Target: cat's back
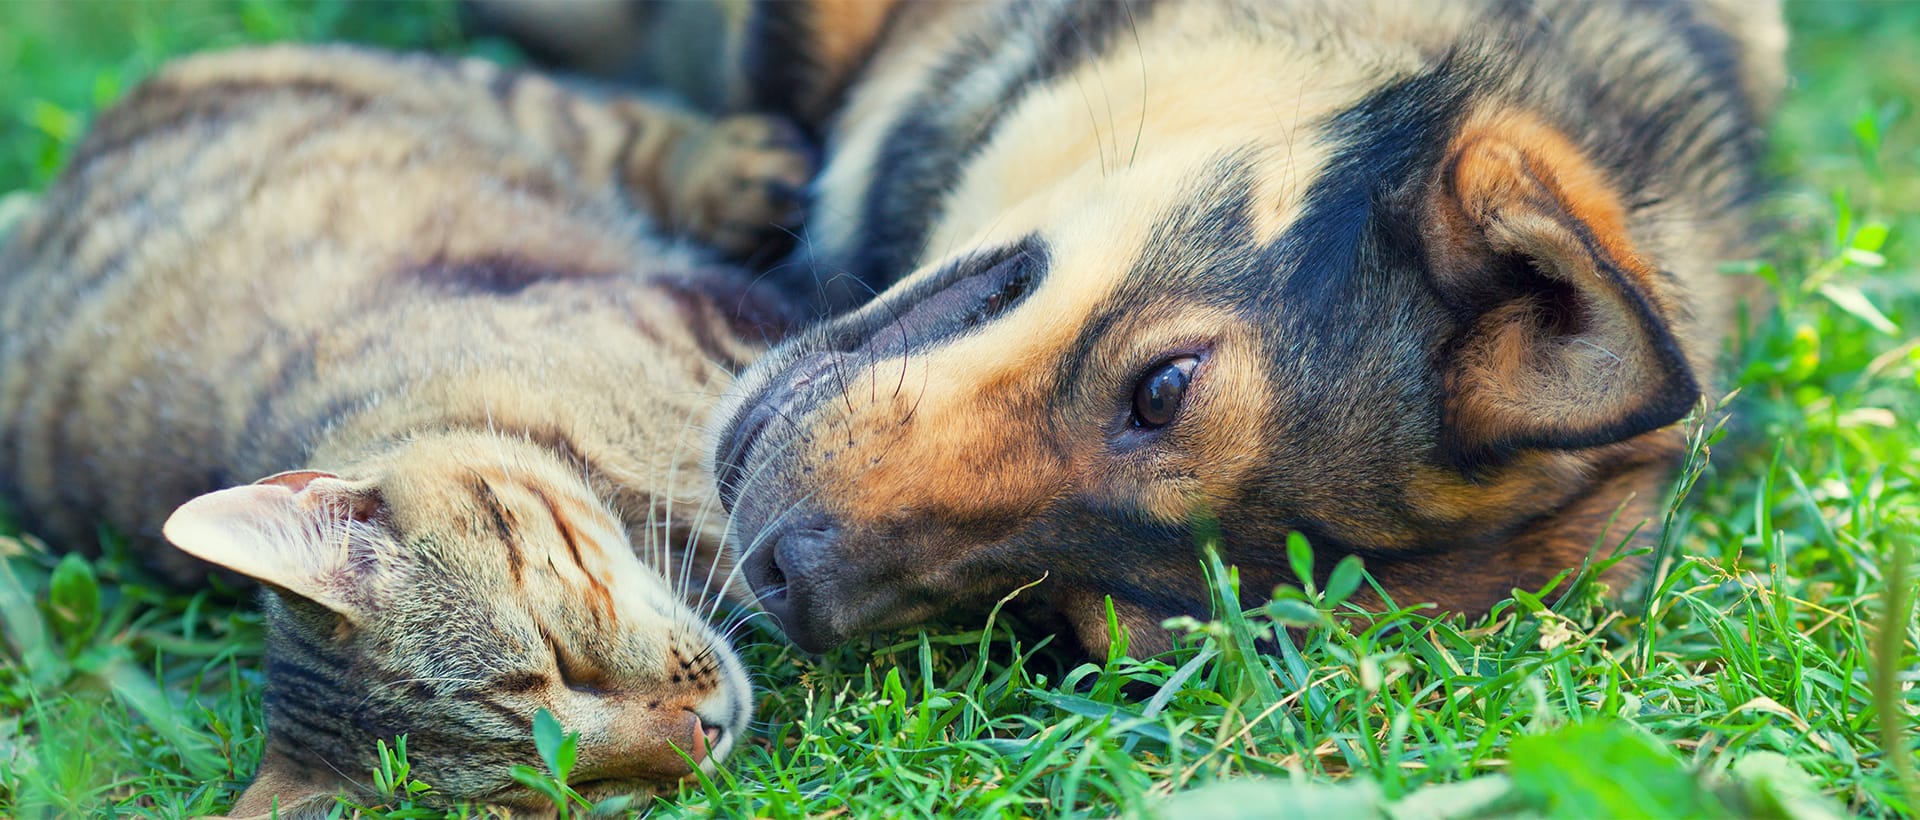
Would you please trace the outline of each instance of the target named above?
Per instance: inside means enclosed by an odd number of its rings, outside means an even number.
[[[667,259],[614,184],[621,131],[547,81],[481,63],[398,56],[353,48],[282,46],[202,55],[171,64],[102,115],[62,175],[0,253],[0,492],[34,514],[27,523],[52,537],[90,542],[94,521],[151,519],[138,487],[166,496],[252,479],[229,471],[274,471],[303,446],[270,418],[304,382],[325,379],[329,396],[366,395],[354,369],[327,364],[409,355],[455,357],[462,353],[432,339],[410,339],[406,322],[368,322],[371,315],[417,317],[420,327],[457,326],[431,286],[446,268],[489,259],[497,269],[628,271],[637,259]]]
[[[589,185],[529,140],[534,130],[575,128],[552,110],[522,117],[515,109],[539,104],[527,86],[552,84],[482,63],[406,57],[348,47],[279,46],[201,55],[170,64],[105,113],[76,151],[60,181],[12,241],[0,290],[9,319],[75,311],[113,301],[118,290],[179,292],[198,304],[236,294],[253,306],[292,301],[309,314],[355,279],[377,279],[391,271],[359,263],[420,258],[422,249],[484,237],[538,256],[550,248],[566,255],[630,253],[631,244],[606,240],[633,215],[619,204],[611,184]]]

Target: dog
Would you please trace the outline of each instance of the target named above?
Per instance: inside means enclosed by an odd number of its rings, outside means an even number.
[[[713,436],[713,464],[748,579],[797,645],[819,651],[857,635],[980,610],[1039,578],[1021,600],[1059,617],[1090,652],[1109,646],[1108,605],[1140,654],[1170,646],[1165,618],[1209,613],[1200,549],[1211,542],[1238,571],[1244,604],[1295,578],[1284,544],[1296,532],[1311,542],[1317,573],[1358,555],[1382,590],[1356,599],[1479,615],[1517,589],[1540,590],[1566,571],[1657,540],[1664,491],[1687,450],[1681,422],[1713,396],[1713,364],[1748,287],[1716,272],[1720,262],[1752,254],[1761,126],[1784,85],[1785,30],[1777,4],[1710,0],[1353,0],[1235,0],[973,3],[815,0],[722,4],[728,92],[734,104],[791,116],[825,147],[801,245],[783,275],[837,314],[783,343],[741,375]],[[1616,592],[1636,581],[1645,561],[1629,557],[1601,577]]]

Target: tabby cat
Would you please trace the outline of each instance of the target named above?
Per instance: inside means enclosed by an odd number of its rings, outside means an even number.
[[[749,683],[733,651],[702,615],[731,578],[717,551],[725,529],[697,448],[713,396],[790,321],[785,306],[692,246],[658,239],[659,227],[739,251],[788,219],[811,162],[779,122],[750,116],[711,122],[627,100],[590,100],[548,80],[482,63],[389,55],[346,47],[271,47],[195,57],[170,65],[101,118],[65,173],[0,254],[0,488],[33,530],[71,548],[89,544],[101,522],[124,533],[174,583],[204,581],[209,562],[266,585],[266,751],[236,815],[323,809],[373,767],[376,741],[406,734],[414,774],[441,799],[536,808],[543,802],[509,776],[514,764],[538,765],[529,724],[542,707],[581,736],[573,786],[589,798],[643,791],[711,767],[735,747],[751,711]]]

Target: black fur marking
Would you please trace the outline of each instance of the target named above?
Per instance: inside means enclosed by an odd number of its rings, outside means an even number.
[[[259,422],[262,426],[246,430],[246,441],[263,454],[282,454],[274,463],[296,463],[308,455],[313,443],[321,433],[349,415],[372,405],[374,396],[392,395],[410,388],[411,383],[406,377],[395,374],[377,384],[339,385],[329,386],[330,395],[316,409],[297,415],[278,417],[278,400],[263,399],[263,404],[271,405],[256,408],[250,420]],[[308,402],[288,402],[298,407]],[[278,398],[284,400],[289,397],[284,395]]]
[[[639,145],[640,138],[648,129],[648,124],[640,117],[624,116],[619,119],[622,124],[622,133],[619,145],[613,155],[615,159],[615,172],[623,185],[627,185],[631,169],[648,167],[645,163],[636,163],[633,156]],[[628,200],[637,203],[637,199]]]
[[[493,76],[489,78],[487,85],[488,93],[502,110],[511,119],[515,91],[520,79],[518,72],[502,69],[497,69],[492,72]]]
[[[737,372],[747,364],[717,333],[714,317],[724,322],[726,331],[750,340],[756,333],[763,339],[779,339],[794,325],[795,319],[778,308],[778,300],[767,298],[751,285],[734,281],[734,276],[717,274],[714,278],[699,276],[660,276],[649,280],[674,306],[701,354],[731,372]],[[709,309],[718,317],[709,316]]]
[[[242,427],[242,440],[250,442],[272,422],[276,408],[287,395],[313,378],[316,364],[313,337],[293,338],[283,336],[280,340],[281,354],[269,374],[255,374],[254,381],[262,386],[257,390]]]
[[[341,739],[345,735],[338,713],[333,712],[328,706],[299,700],[270,696],[268,700],[268,714],[269,736],[278,738],[284,743],[283,750],[299,749],[298,758],[316,759],[315,741],[325,739]],[[296,731],[286,731],[291,723]],[[346,704],[335,704],[342,707]]]
[[[851,276],[877,291],[911,271],[921,255],[927,234],[940,217],[940,204],[978,152],[994,137],[1002,117],[1026,96],[1047,86],[1048,81],[1112,47],[1119,33],[1152,11],[1152,0],[1113,2],[1066,4],[1052,19],[1036,20],[1033,7],[1022,6],[1003,12],[995,27],[957,48],[927,82],[920,103],[899,115],[874,159],[871,185],[860,207],[859,227],[845,265]],[[1006,76],[984,109],[961,107],[953,92],[989,70]],[[1046,31],[1029,63],[1020,71],[1006,72],[1004,43],[1024,38],[1020,31],[1041,25]]]
[[[1287,311],[1314,317],[1351,301],[1351,290],[1363,274],[1364,251],[1383,221],[1395,217],[1380,212],[1391,193],[1424,179],[1439,163],[1468,101],[1467,91],[1449,62],[1383,87],[1328,121],[1324,138],[1336,147],[1328,165],[1309,187],[1300,217],[1266,251],[1267,262],[1260,267],[1279,275],[1278,287],[1267,289],[1257,301],[1267,313]]]
[[[795,0],[754,0],[749,8],[741,38],[742,47],[738,62],[751,109],[779,114],[799,125],[815,143],[831,114],[842,106],[850,81],[857,77],[877,44],[886,40],[897,6],[888,15],[865,52],[840,69],[839,77],[830,76],[821,56],[810,48],[821,36],[812,3]]]
[[[330,616],[320,614],[318,606],[282,594],[280,606],[269,605],[269,646],[265,661],[266,689],[264,703],[269,730],[268,739],[282,752],[296,759],[318,764],[327,759],[353,757],[348,726],[340,716],[351,711],[355,697],[335,674],[354,674],[347,669],[348,662],[312,632],[323,629]]]
[[[536,672],[519,672],[505,675],[489,683],[488,688],[492,690],[514,694],[522,694],[538,689],[547,683],[546,675]]]
[[[550,100],[552,119],[557,122],[564,137],[557,152],[561,157],[574,158],[585,156],[589,142],[589,138],[578,116],[574,97],[564,93],[555,93]]]
[[[291,696],[303,702],[313,702],[326,699],[338,689],[338,682],[317,671],[298,662],[270,655],[266,664],[267,676],[278,694]]]
[[[819,126],[802,107],[803,101],[816,97],[814,85],[821,82],[819,61],[807,49],[815,37],[811,3],[788,0],[755,0],[748,11],[742,38],[741,70],[749,93],[751,108],[779,114],[813,129]]]
[[[649,280],[664,287],[686,290],[711,303],[729,323],[729,328],[735,335],[744,339],[756,339],[769,344],[778,341],[802,325],[805,319],[794,303],[781,297],[773,287],[749,280],[735,272],[723,270],[703,270],[687,276],[662,276]]]
[[[448,420],[445,430],[464,430],[522,437],[553,454],[575,472],[583,475],[589,484],[600,485],[598,477],[606,475],[607,471],[597,460],[587,455],[569,434],[556,427],[545,425],[526,425],[507,419],[478,417],[478,418]]]
[[[517,731],[531,731],[532,719],[527,715],[493,699],[487,691],[461,690],[454,694],[455,698],[486,710],[499,718]],[[534,686],[523,688],[501,688],[498,690],[514,694],[522,694],[544,684],[546,680],[542,677]]]
[[[74,153],[65,174],[76,177],[98,158],[117,156],[137,142],[161,134],[197,125],[212,130],[234,119],[273,110],[261,104],[260,97],[334,100],[352,113],[372,102],[364,95],[323,80],[226,80],[183,86],[163,78],[143,84],[128,101],[108,111]]]
[[[85,424],[88,418],[78,408],[89,397],[85,390],[90,373],[78,368],[59,375],[54,399],[47,412],[54,421],[50,435],[58,450],[64,452],[76,452],[79,439],[75,430]],[[56,473],[56,493],[69,509],[97,509],[104,505],[103,486],[83,479],[84,473],[78,470],[61,470]]]
[[[535,496],[549,512],[553,523],[574,561],[587,576],[590,583],[598,583],[593,577],[592,573],[582,560],[579,549],[577,536],[572,526],[566,519],[550,496],[536,485],[529,484],[524,487]]]
[[[562,684],[577,691],[592,694],[604,694],[608,689],[606,675],[599,670],[582,665],[580,660],[553,638],[543,625],[541,631],[542,638],[553,653],[559,678]]]

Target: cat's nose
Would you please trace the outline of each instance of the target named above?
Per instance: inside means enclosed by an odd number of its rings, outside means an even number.
[[[724,731],[720,726],[707,723],[696,715],[695,719],[701,723],[694,739],[694,747],[688,754],[696,765],[704,763],[719,745]]]
[[[710,723],[689,708],[646,709],[619,726],[604,739],[583,751],[573,778],[583,781],[617,780],[670,781],[686,777],[721,748],[725,730],[718,724]]]

